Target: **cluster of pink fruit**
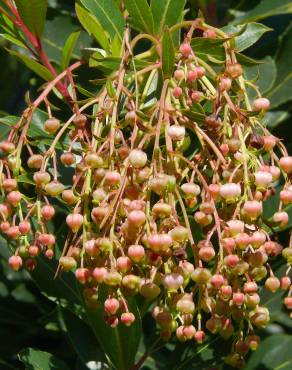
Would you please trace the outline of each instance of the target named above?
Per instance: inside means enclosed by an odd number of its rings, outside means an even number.
[[[285,207],[292,203],[292,159],[279,139],[271,135],[262,123],[263,114],[270,106],[268,99],[259,96],[250,105],[242,67],[236,60],[234,51],[226,40],[226,64],[224,70],[219,73],[193,53],[190,41],[194,30],[191,30],[177,52],[173,77],[165,79],[158,100],[147,100],[147,86],[162,65],[158,62],[139,74],[139,84],[133,94],[127,83],[132,80],[133,72],[129,70],[129,63],[122,63],[119,71],[112,76],[112,92],[103,87],[98,98],[92,101],[95,119],[89,118],[88,105],[77,109],[72,117],[64,124],[51,116],[44,124],[44,131],[53,135],[52,144],[43,152],[33,152],[23,132],[29,124],[29,115],[13,128],[7,140],[0,145],[2,155],[0,164],[2,201],[0,205],[1,230],[15,250],[8,263],[15,271],[24,266],[30,270],[36,267],[39,253],[53,259],[57,241],[49,230],[56,211],[53,203],[66,204],[68,233],[59,262],[59,272],[74,271],[77,280],[84,285],[84,294],[87,304],[93,307],[102,303],[105,311],[105,319],[113,328],[120,322],[130,326],[135,320],[135,315],[128,309],[127,298],[140,293],[152,306],[152,314],[160,329],[162,338],[169,339],[174,332],[180,341],[195,339],[199,344],[205,340],[205,329],[224,338],[235,338],[232,353],[225,359],[229,364],[240,367],[247,352],[257,347],[259,340],[253,329],[264,327],[269,321],[269,309],[260,305],[259,290],[263,283],[269,291],[274,292],[281,288],[289,292],[284,302],[288,309],[292,309],[291,283],[289,272],[292,261],[292,246],[284,248],[274,239],[271,231],[286,227],[289,220]],[[275,195],[275,188],[282,183],[279,207],[269,220],[263,215],[263,204]],[[274,275],[270,261],[282,254],[287,260],[287,273],[280,279]],[[23,172],[33,172],[33,189],[24,186],[17,178]],[[62,166],[70,167],[73,171],[70,188],[62,184]],[[72,141],[64,154],[56,150],[56,145],[66,134]],[[220,31],[206,29],[202,37],[222,37]],[[99,302],[99,291],[103,287],[108,292],[105,302]],[[130,53],[125,52],[123,58],[130,58]],[[29,160],[24,159],[29,152]]]

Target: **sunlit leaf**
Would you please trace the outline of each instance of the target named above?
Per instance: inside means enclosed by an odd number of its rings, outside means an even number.
[[[73,32],[68,38],[63,48],[62,55],[62,69],[65,70],[69,65],[72,54],[78,39],[80,35],[80,32]]]
[[[165,28],[163,35],[162,42],[162,70],[165,78],[170,78],[172,75],[174,68],[175,56],[175,52],[171,34],[170,33],[168,28]]]
[[[186,0],[151,0],[151,8],[153,16],[155,32],[159,33],[163,31],[165,25],[166,26],[171,27],[179,21],[182,15],[186,2]]]
[[[123,37],[123,32],[125,23],[122,14],[116,4],[113,0],[80,0],[84,7],[96,18],[103,28],[103,29],[107,31],[112,38],[117,34],[122,41]]]

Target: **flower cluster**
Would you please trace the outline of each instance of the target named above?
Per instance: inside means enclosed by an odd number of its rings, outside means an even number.
[[[281,141],[269,133],[262,120],[270,104],[268,99],[260,96],[256,86],[244,79],[242,66],[238,63],[231,42],[225,41],[226,63],[220,72],[194,54],[191,41],[194,31],[200,31],[204,38],[225,38],[221,31],[202,25],[198,22],[187,34],[177,53],[172,77],[165,78],[157,99],[149,98],[150,85],[161,68],[160,60],[136,73],[131,68],[129,42],[125,42],[121,66],[111,77],[111,86],[102,88],[99,95],[82,106],[74,105],[74,113],[65,124],[53,117],[48,106],[49,117],[42,128],[53,137],[51,143],[43,152],[37,147],[30,147],[26,134],[35,106],[27,109],[21,119],[12,129],[7,140],[1,142],[0,178],[1,184],[0,227],[14,251],[8,262],[14,270],[35,268],[40,254],[50,259],[54,257],[57,239],[49,230],[58,203],[65,207],[68,232],[59,262],[59,273],[73,271],[78,281],[84,285],[85,301],[94,308],[98,304],[104,304],[105,319],[112,328],[120,323],[130,325],[136,320],[128,305],[128,296],[141,295],[147,301],[163,338],[168,339],[175,333],[180,341],[195,340],[202,344],[207,331],[235,341],[226,362],[237,367],[242,366],[245,353],[258,347],[259,339],[254,330],[265,326],[269,321],[269,310],[261,305],[259,291],[262,285],[272,293],[282,288],[288,292],[283,304],[292,310],[291,281],[288,273],[292,262],[292,246],[284,248],[272,238],[274,231],[285,227],[289,220],[285,207],[292,203],[292,161]],[[263,215],[263,204],[275,195],[275,186],[282,184],[278,209],[269,220]],[[280,279],[274,275],[270,261],[282,254],[287,261],[287,273]],[[23,172],[31,174],[34,185],[24,186],[18,179]],[[64,153],[56,146],[65,135],[70,141]],[[250,103],[246,88],[253,89],[258,96]],[[105,289],[108,298],[102,303],[99,299],[99,289]],[[62,177],[63,166],[71,169],[66,179]],[[88,110],[93,105],[93,114]]]

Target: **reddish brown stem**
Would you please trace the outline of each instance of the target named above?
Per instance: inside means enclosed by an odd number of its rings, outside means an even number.
[[[12,0],[6,0],[6,3],[12,13],[16,18],[10,18],[16,27],[20,28],[23,33],[34,48],[40,60],[45,67],[51,72],[54,77],[59,76],[55,69],[50,62],[47,55],[44,50],[41,42],[40,38],[34,35],[27,27],[22,20],[17,9],[11,1]],[[70,95],[68,90],[66,86],[62,82],[58,82],[57,87],[60,92],[66,101],[70,104],[72,104]]]

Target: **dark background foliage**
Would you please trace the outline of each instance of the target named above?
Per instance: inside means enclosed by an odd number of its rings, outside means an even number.
[[[1,239],[0,252],[1,256],[0,267],[0,370],[19,369],[69,369],[80,370],[101,368],[97,361],[102,359],[95,338],[86,325],[47,296],[41,294],[34,281],[25,273],[14,273],[8,267],[6,261],[9,254]],[[273,32],[266,32],[257,43],[245,50],[245,54],[255,59],[264,59],[269,62],[269,68],[263,69],[260,83],[267,87],[266,92],[272,99],[273,111],[268,116],[268,123],[273,133],[283,139],[292,153],[292,134],[291,115],[292,84],[291,67],[292,53],[291,2],[282,0],[190,0],[187,4],[188,9],[187,18],[195,18],[200,8],[209,23],[216,26],[224,26],[235,18],[258,21],[273,29]],[[286,313],[282,310],[281,293],[274,295],[268,294],[263,298],[265,303],[272,311],[272,323],[265,329],[260,332],[263,342],[259,350],[250,357],[245,369],[249,370],[282,369],[292,369],[292,325]],[[157,351],[146,361],[143,369],[198,369],[225,368],[220,359],[229,346],[221,340],[216,338],[199,348],[192,343],[187,346],[170,342],[164,348]],[[25,95],[29,89],[31,97],[35,97],[42,80],[16,58],[8,53],[4,48],[0,48],[0,116],[21,114],[25,106]],[[44,37],[45,48],[53,61],[58,62],[65,41],[70,33],[81,28],[74,10],[75,0],[50,0]],[[151,342],[154,334],[153,324],[150,317],[146,317],[143,326],[145,336],[139,350],[139,358]],[[78,46],[75,50],[76,58],[82,46],[92,46],[89,36],[84,32],[80,37]],[[82,81],[98,77],[95,72],[90,72],[84,68],[81,72]],[[285,243],[287,239],[287,231],[280,235],[281,242]],[[4,38],[0,38],[1,46],[11,46]],[[53,283],[49,279],[40,284],[50,285],[54,289]],[[271,73],[275,64],[278,68],[278,75]],[[259,5],[264,6],[258,15],[256,10]],[[45,352],[32,352],[28,348],[38,349]],[[0,137],[4,134],[0,125]],[[275,89],[281,93],[276,96]]]

